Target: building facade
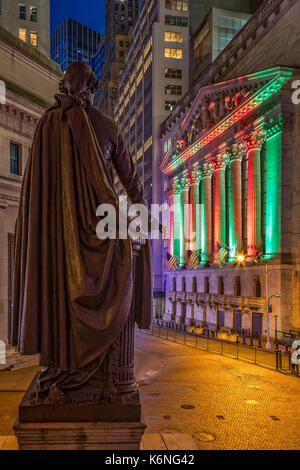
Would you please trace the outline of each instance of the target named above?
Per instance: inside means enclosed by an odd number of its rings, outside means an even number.
[[[191,12],[190,23],[190,29],[191,35],[195,35],[200,26],[213,7],[220,9],[224,9],[249,14],[253,14],[263,2],[263,0],[197,0],[189,0],[189,7]]]
[[[34,47],[44,54],[48,56],[50,55],[50,0],[35,0],[34,2],[27,0],[22,0],[22,3],[18,0],[2,0],[0,3],[0,26],[4,28],[20,39],[24,42]]]
[[[130,150],[137,164],[139,174],[143,183],[147,201],[150,207],[152,203],[160,203],[161,197],[161,176],[159,168],[160,144],[159,139],[160,125],[170,113],[176,103],[188,89],[189,81],[189,19],[188,2],[178,2],[178,9],[170,8],[166,0],[141,1],[139,16],[133,28],[132,39],[127,52],[125,67],[119,82],[119,94],[117,103],[115,107],[115,117],[124,134]],[[152,240],[152,250],[154,270],[154,284],[155,310],[161,310],[164,297],[164,290],[161,267],[161,246],[159,240]]]
[[[101,74],[102,87],[96,99],[97,107],[112,117],[114,108],[117,102],[119,78],[124,68],[126,53],[131,37],[131,29],[138,15],[140,2],[139,0],[105,0],[105,60]]]
[[[81,61],[89,63],[92,57],[96,52],[103,36],[98,32],[70,18],[65,18],[65,19],[51,36],[51,59],[56,62],[61,66],[61,70],[65,71],[68,66],[75,61]]]
[[[192,16],[198,17],[200,26],[205,13],[192,2],[175,0],[143,0],[140,5],[140,13],[132,32],[132,40],[129,46],[126,57],[126,64],[119,81],[119,92],[118,99],[115,109],[115,117],[125,135],[126,141],[133,156],[135,156],[139,174],[143,182],[146,198],[149,206],[153,204],[160,204],[162,197],[162,185],[160,167],[160,126],[182,98],[188,90],[190,81],[190,25]],[[162,312],[165,293],[165,286],[161,263],[162,255],[162,248],[159,240],[152,240],[152,251],[154,271],[154,296],[158,299],[153,311]],[[211,58],[213,53],[211,49]]]
[[[208,14],[201,25],[196,32],[191,38],[191,82],[195,81],[200,74],[212,63],[225,48],[233,38],[252,16],[248,13],[238,11],[228,10],[213,7]]]
[[[170,214],[169,229],[170,239],[164,254],[170,253],[178,271],[170,270],[163,261],[167,291],[165,318],[186,324],[195,323],[213,329],[227,328],[245,332],[251,336],[265,336],[267,331],[267,302],[274,294],[281,297],[272,300],[273,308],[270,321],[271,334],[274,338],[276,323],[278,331],[300,330],[299,285],[299,253],[300,239],[298,206],[299,194],[296,188],[300,173],[298,158],[300,108],[292,100],[293,83],[299,76],[300,61],[295,52],[287,54],[285,45],[275,48],[270,46],[286,31],[297,27],[293,20],[300,12],[300,4],[292,0],[269,1],[263,5],[188,92],[162,127],[162,164],[164,201],[174,208]],[[299,47],[299,39],[293,36],[293,47]]]
[[[1,65],[0,76],[2,92],[0,98],[0,255],[1,261],[0,284],[0,340],[7,342],[12,306],[12,278],[14,247],[14,234],[20,196],[22,178],[31,147],[36,125],[46,109],[54,103],[54,95],[58,89],[58,83],[61,78],[60,67],[48,58],[16,38],[7,31],[0,27],[0,61]]]
[[[105,49],[106,41],[105,36],[103,36],[101,41],[96,52],[92,57],[89,64],[90,66],[93,70],[97,78],[100,80],[102,75],[102,69],[104,65],[105,61],[106,54],[105,53]]]

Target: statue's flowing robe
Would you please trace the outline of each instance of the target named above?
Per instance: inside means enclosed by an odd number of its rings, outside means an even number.
[[[133,163],[115,123],[94,108],[86,110],[67,96],[57,95],[57,104],[48,110],[38,124],[23,181],[19,212],[16,227],[14,285],[14,297],[11,342],[22,354],[29,355],[40,354],[40,364],[46,367],[62,370],[73,370],[84,367],[105,354],[123,329],[129,312],[134,291],[137,315],[136,320],[140,328],[149,328],[151,313],[151,258],[148,241],[138,260],[136,282],[133,287],[132,270],[132,248],[130,239],[103,240],[97,239],[96,228],[99,218],[95,215],[99,204],[112,204],[115,208],[118,221],[118,198],[114,189],[111,171],[113,165],[132,202],[143,203],[143,191]]]

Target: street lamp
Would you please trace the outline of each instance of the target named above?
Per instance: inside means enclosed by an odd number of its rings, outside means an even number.
[[[266,348],[270,350],[271,350],[270,335],[270,302],[272,298],[280,298],[281,296],[277,294],[278,295],[274,294],[276,295],[272,295],[268,298],[267,307],[267,341]]]

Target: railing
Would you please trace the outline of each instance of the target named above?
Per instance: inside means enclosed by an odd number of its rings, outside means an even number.
[[[299,370],[298,366],[293,367],[291,363],[291,356],[290,352],[282,351],[276,345],[276,350],[272,351],[266,350],[259,347],[251,346],[241,343],[237,339],[237,342],[233,342],[217,339],[208,335],[200,335],[183,331],[183,328],[179,329],[169,328],[165,326],[151,324],[150,334],[171,341],[201,350],[219,354],[224,356],[267,367],[278,371],[294,373],[299,378]]]
[[[275,330],[275,341],[279,344],[287,346],[292,346],[293,342],[296,340],[300,339],[300,332],[294,331],[285,332],[283,331]]]

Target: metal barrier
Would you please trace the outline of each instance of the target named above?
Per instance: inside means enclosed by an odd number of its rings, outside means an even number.
[[[236,343],[225,340],[218,339],[207,336],[174,329],[159,325],[152,324],[150,331],[152,335],[180,344],[229,357],[251,363],[268,367],[279,371],[292,372],[291,357],[290,353],[281,351],[277,346],[275,351],[271,351],[243,344],[238,341]],[[295,374],[299,377],[298,367]]]

